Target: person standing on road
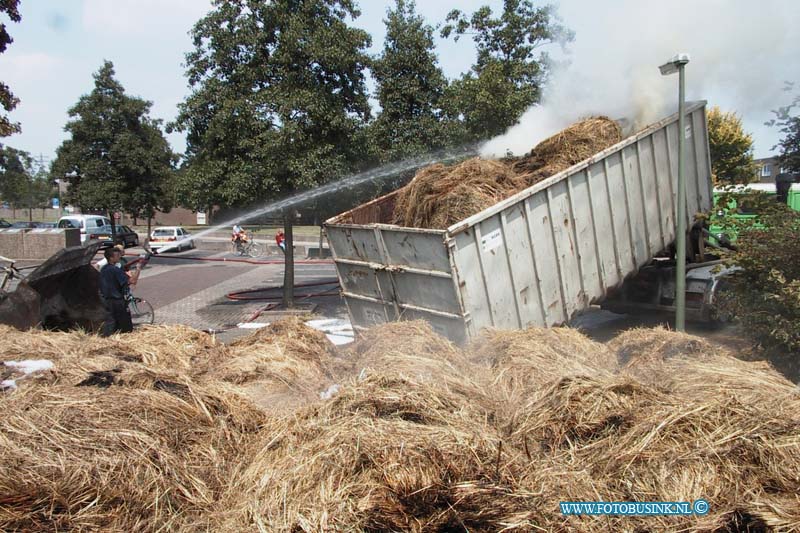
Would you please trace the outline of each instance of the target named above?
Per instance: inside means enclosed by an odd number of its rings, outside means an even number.
[[[283,251],[284,255],[286,251],[285,238],[283,231],[277,231],[275,238],[277,246]]]
[[[106,310],[106,320],[102,331],[103,336],[109,336],[116,332],[128,333],[133,330],[132,320],[126,299],[130,289],[129,276],[120,268],[116,266],[121,257],[121,252],[115,248],[110,248],[105,250],[104,254],[107,264],[103,266],[100,272],[100,291]]]

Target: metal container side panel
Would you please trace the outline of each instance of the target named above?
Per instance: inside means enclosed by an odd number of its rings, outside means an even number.
[[[701,202],[699,211],[710,209],[713,203],[713,184],[711,178],[711,170],[710,151],[708,133],[707,115],[704,108],[701,113],[696,111],[692,113],[692,120],[697,133],[694,137],[695,153],[695,160],[699,174],[697,180]]]
[[[455,276],[468,321],[469,334],[474,335],[484,327],[515,328],[536,324],[546,326],[562,324],[593,302],[601,301],[608,290],[618,285],[675,240],[675,192],[677,188],[677,116],[673,116],[588,160],[485,211],[482,217],[477,215],[448,229]],[[704,105],[690,106],[692,130],[688,132],[693,148],[687,151],[687,201],[690,214],[710,208],[710,185]]]
[[[444,232],[440,230],[424,230],[376,224],[361,226],[328,223],[326,231],[333,255],[343,295],[355,328],[366,328],[389,321],[425,318],[437,330],[453,339],[465,339],[463,312],[451,273],[451,263],[443,240]]]

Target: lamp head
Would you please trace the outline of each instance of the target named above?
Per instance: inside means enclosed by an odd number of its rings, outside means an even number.
[[[659,67],[660,71],[662,75],[670,75],[678,72],[680,66],[687,64],[691,60],[688,54],[682,53],[684,54],[677,54],[667,62]]]

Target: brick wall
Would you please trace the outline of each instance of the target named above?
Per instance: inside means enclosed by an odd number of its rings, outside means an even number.
[[[153,220],[153,225],[163,225],[167,226],[178,225],[196,225],[196,213],[190,210],[181,208],[174,208],[168,213],[157,212]],[[33,221],[46,222],[55,222],[60,218],[59,209],[33,209],[32,214]],[[0,208],[0,218],[11,221],[13,218],[17,220],[28,220],[28,210],[17,209],[15,212],[10,209]],[[123,216],[122,224],[131,225],[134,220],[127,214]],[[146,225],[146,219],[139,219],[135,222],[140,225]],[[76,210],[75,213],[80,212]]]

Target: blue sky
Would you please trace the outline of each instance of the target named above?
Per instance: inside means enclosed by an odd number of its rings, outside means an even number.
[[[778,135],[762,125],[770,116],[769,111],[789,98],[779,90],[783,80],[800,79],[800,47],[793,41],[800,18],[797,2],[766,0],[755,14],[748,12],[752,3],[736,0],[705,0],[699,10],[698,3],[676,0],[668,6],[629,0],[595,2],[564,0],[559,8],[566,24],[576,32],[576,40],[568,50],[576,68],[560,77],[566,95],[573,79],[587,85],[585,112],[603,113],[603,103],[625,94],[625,100],[648,100],[647,90],[629,95],[633,81],[621,87],[620,80],[638,79],[637,68],[652,76],[655,66],[674,52],[686,50],[696,59],[689,83],[689,94],[741,112],[747,129],[756,135],[756,156],[768,154]],[[118,78],[129,93],[153,101],[152,116],[168,121],[175,116],[176,106],[188,92],[182,62],[191,45],[186,32],[210,7],[208,0],[21,0],[22,23],[8,25],[14,41],[0,58],[0,79],[8,83],[22,102],[11,118],[22,123],[23,133],[1,141],[50,160],[63,138],[68,108],[92,88],[92,76],[105,58],[114,62]],[[471,40],[463,39],[457,43],[440,40],[438,52],[445,74],[452,78],[467,70],[475,57]],[[385,33],[382,20],[392,0],[361,0],[362,16],[354,23],[373,34],[373,51],[380,51]],[[418,11],[433,23],[441,22],[453,7],[470,12],[484,3],[499,9],[502,0],[463,0],[418,3]],[[657,91],[672,101],[673,88],[667,80],[651,78],[649,82],[659,84]],[[185,145],[180,133],[168,136],[173,148],[181,152]],[[720,18],[712,35],[703,35],[714,18]],[[670,17],[681,17],[681,24],[669,23]],[[741,72],[738,63],[750,70]]]

